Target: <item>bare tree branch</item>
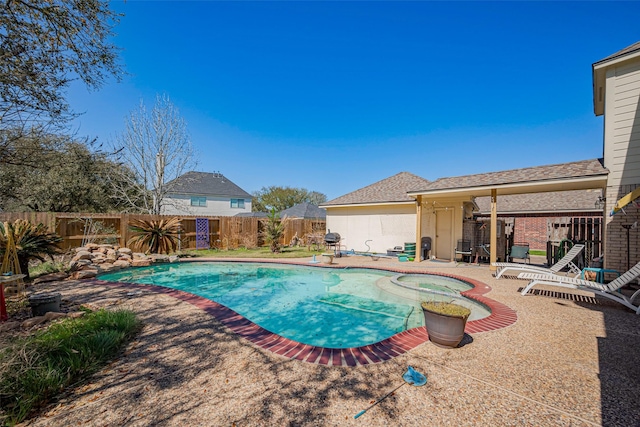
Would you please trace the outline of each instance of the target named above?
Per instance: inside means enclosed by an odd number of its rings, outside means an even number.
[[[167,183],[180,176],[196,166],[194,152],[185,121],[166,95],[158,95],[153,109],[148,113],[142,101],[138,110],[131,112],[127,120],[125,131],[117,136],[113,144],[113,150],[119,150],[119,158],[131,173],[123,176],[114,177],[112,183],[118,199],[128,210],[145,212],[151,214],[160,214],[167,203],[165,199],[168,192]]]

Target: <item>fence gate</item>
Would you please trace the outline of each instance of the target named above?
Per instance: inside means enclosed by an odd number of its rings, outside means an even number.
[[[208,218],[196,218],[196,249],[210,249],[209,232],[209,222]]]
[[[547,263],[550,265],[558,261],[558,259],[568,251],[572,243],[578,243],[586,245],[578,264],[579,267],[590,266],[594,258],[599,257],[602,253],[602,236],[603,222],[602,218],[596,217],[564,217],[548,219]]]

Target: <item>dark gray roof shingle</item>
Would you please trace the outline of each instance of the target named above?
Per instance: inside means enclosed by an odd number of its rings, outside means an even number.
[[[253,198],[250,194],[219,173],[198,172],[190,171],[171,181],[167,185],[170,194],[191,194],[215,196],[235,197],[244,198]]]
[[[315,205],[310,203],[305,202],[293,206],[280,212],[280,217],[282,218],[286,217],[295,218],[318,219],[322,219],[326,218],[326,209],[322,209]]]
[[[264,212],[244,212],[234,215],[234,217],[248,217],[263,218],[267,218],[268,214]]]
[[[604,58],[594,63],[593,66],[595,66],[601,63],[606,62],[615,58],[624,56],[635,51],[636,51],[640,50],[640,41],[637,42]]]
[[[542,193],[498,196],[497,201],[498,213],[513,213],[518,212],[522,213],[533,212],[588,211],[602,211],[602,209],[596,209],[595,203],[601,194],[601,190],[574,190],[569,191]],[[475,201],[479,209],[479,213],[486,214],[490,213],[490,197],[485,196],[483,197],[477,197]]]
[[[407,195],[407,192],[416,189],[426,186],[430,181],[408,172],[401,172],[397,174],[327,202],[322,205],[325,206],[355,204],[381,203],[394,202],[407,202],[416,200]]]
[[[607,175],[608,171],[602,164],[602,159],[591,159],[582,161],[517,169],[495,172],[463,176],[440,178],[425,185],[421,188],[415,188],[408,190],[414,192],[479,187],[541,181],[557,179],[577,178],[582,177]]]

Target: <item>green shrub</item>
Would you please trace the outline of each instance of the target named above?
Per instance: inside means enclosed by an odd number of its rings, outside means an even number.
[[[46,261],[34,266],[29,266],[29,275],[32,279],[41,276],[48,274],[60,272],[67,270],[67,266],[64,262],[50,261]]]
[[[181,225],[180,218],[163,218],[156,220],[150,220],[134,219],[130,221],[129,227],[132,232],[132,236],[127,243],[131,248],[141,250],[148,247],[147,252],[155,254],[164,253],[168,254],[177,250]]]
[[[104,366],[137,334],[142,326],[132,311],[100,311],[92,312],[79,319],[65,319],[36,334],[19,340],[0,352],[0,424],[5,425],[13,425],[19,423],[70,385],[86,379]]]

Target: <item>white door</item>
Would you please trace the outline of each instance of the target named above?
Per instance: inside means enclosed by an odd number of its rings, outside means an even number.
[[[436,249],[435,254],[436,258],[450,260],[452,259],[453,251],[452,240],[451,242],[452,218],[453,210],[438,210],[436,213],[436,238],[435,247]]]

